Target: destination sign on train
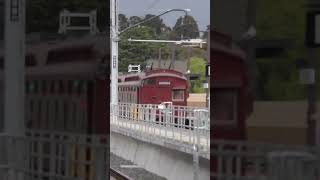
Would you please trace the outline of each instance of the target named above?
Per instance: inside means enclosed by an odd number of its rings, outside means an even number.
[[[159,82],[159,85],[170,85],[171,83],[167,81],[163,82]]]

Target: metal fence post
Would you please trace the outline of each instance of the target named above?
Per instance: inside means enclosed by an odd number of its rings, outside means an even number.
[[[96,174],[96,180],[105,180],[106,178],[107,173],[105,172],[107,171],[105,163],[105,158],[104,147],[101,143],[99,137],[95,137],[94,140],[94,146],[96,150],[95,160]]]
[[[194,141],[193,139],[194,145],[193,159],[194,173],[194,180],[199,180],[199,156],[200,138],[199,134],[200,128],[199,130],[201,118],[201,111],[199,110],[194,110],[194,125],[193,123],[194,131]]]
[[[311,180],[315,180],[317,179],[309,178],[311,174],[308,174],[307,171],[305,164],[306,161],[310,161],[315,160],[314,156],[308,153],[302,152],[273,152],[268,155],[268,162],[269,168],[268,179],[273,180],[281,180],[285,179],[296,180],[304,180],[306,179]]]

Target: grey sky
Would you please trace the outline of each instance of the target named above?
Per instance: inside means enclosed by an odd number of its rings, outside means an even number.
[[[132,16],[134,15],[139,16],[143,16],[146,14],[158,14],[168,9],[178,8],[181,9],[191,9],[190,15],[194,17],[198,24],[200,30],[206,30],[206,26],[210,24],[210,0],[119,0],[119,5],[120,13],[126,14],[128,16]],[[173,12],[163,16],[162,17],[167,25],[172,26],[174,25],[176,21],[179,17],[184,15],[183,12]]]

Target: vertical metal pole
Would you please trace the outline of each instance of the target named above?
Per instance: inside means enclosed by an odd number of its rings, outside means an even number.
[[[159,49],[159,53],[158,66],[159,70],[161,67],[161,63],[162,53],[161,55],[162,52],[160,47]]]
[[[206,108],[207,106],[210,113],[210,77],[211,76],[207,77],[208,89],[207,87],[206,100],[207,103]],[[210,29],[208,30],[207,45],[207,61],[210,66]],[[210,75],[210,72],[209,73]]]
[[[187,71],[190,70],[191,64],[192,51],[192,47],[188,47],[188,56],[187,60],[188,58],[187,63]]]
[[[112,26],[111,31],[111,78],[111,107],[114,108],[117,106],[118,102],[118,44],[119,40],[118,21],[118,0],[111,0],[111,26]]]
[[[6,0],[5,3],[5,46],[4,44],[5,53],[4,57],[5,61],[4,76],[5,76],[4,83],[5,92],[4,97],[4,104],[5,133],[12,137],[20,137],[24,136],[25,132],[24,121],[24,104],[25,82],[24,77],[25,55],[25,0]],[[19,149],[19,154],[14,154],[18,152],[15,146],[10,146],[13,144],[9,143],[8,150],[8,159],[9,163],[16,166],[23,164],[18,160],[17,156],[23,155],[23,149]],[[10,169],[9,175],[9,180],[14,180],[18,179],[13,175],[18,175],[14,170]]]
[[[318,126],[316,120],[315,121],[314,116],[316,113],[316,86],[316,79],[313,83],[308,85],[308,101],[307,120],[307,144],[310,145],[316,145],[319,137],[317,137],[318,131],[319,131],[317,127]],[[308,59],[309,59],[308,63],[308,67],[316,71],[316,49],[311,47],[309,48],[308,49]],[[306,0],[307,3],[310,3],[308,10],[311,11],[319,10],[317,5],[320,5],[320,3],[315,1],[310,0]]]
[[[200,172],[199,163],[199,156],[200,138],[199,134],[200,132],[200,128],[199,130],[201,119],[201,111],[199,110],[195,110],[194,115],[195,115],[194,124],[194,137],[192,138],[196,138],[193,140],[194,144],[193,160],[194,172],[194,180],[199,180],[199,170]]]
[[[192,51],[192,47],[189,47],[188,50],[188,57],[187,66],[188,80],[188,90],[190,93],[192,89],[191,87],[192,85],[190,81],[191,67],[191,61]]]
[[[176,51],[176,45],[174,44],[173,43],[172,47],[171,51],[172,50],[171,62],[169,68],[170,69],[174,70],[175,66]]]
[[[252,94],[255,98],[256,92],[255,94],[256,78],[256,57],[255,50],[256,44],[255,39],[250,39],[248,42],[247,48],[247,52],[248,62],[251,80],[251,84],[250,89],[252,93]],[[247,17],[247,28],[249,28],[252,26],[256,27],[256,0],[248,0]]]
[[[198,151],[199,145],[198,147],[197,143],[195,143],[194,148],[193,160],[194,168],[194,178],[192,179],[197,180],[199,180],[199,151],[198,153],[199,149]]]
[[[316,111],[316,81],[313,81],[315,82],[309,85],[308,86],[308,101],[307,120],[307,125],[308,123],[307,130],[307,141],[308,145],[316,145],[316,131],[317,133],[316,124],[317,126],[316,121],[313,117],[315,115]],[[309,67],[315,70],[316,64],[316,53],[315,49],[310,48],[308,51],[309,57]]]

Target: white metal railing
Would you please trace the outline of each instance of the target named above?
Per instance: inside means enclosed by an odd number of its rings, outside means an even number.
[[[278,180],[283,179],[298,180],[302,180],[306,179],[311,180],[319,180],[320,176],[320,148],[296,147],[292,146],[257,143],[238,141],[234,141],[212,140],[211,159],[212,165],[211,179],[218,180],[241,180],[239,179],[247,180],[251,179],[258,180]]]
[[[105,180],[109,175],[109,142],[107,136],[87,135],[83,135],[67,133],[31,131],[27,133],[27,137],[13,137],[2,135],[0,137],[1,150],[3,150],[2,155],[10,158],[2,158],[0,169],[0,179],[6,180],[9,175],[14,176],[13,179],[21,180],[32,179],[41,180],[39,179],[58,180]],[[5,151],[5,149],[9,149],[9,151]]]
[[[86,30],[90,32],[90,34],[95,34],[98,32],[97,25],[97,12],[98,11],[94,10],[89,13],[72,13],[65,9],[60,12],[59,25],[59,33],[66,34],[68,30]],[[71,23],[72,22],[71,19],[74,18],[87,18],[88,20],[88,25],[86,26],[72,26]]]
[[[25,137],[13,137],[2,134],[0,137],[0,179],[6,180],[10,174],[15,180],[26,179],[71,180],[104,180],[108,177],[109,159],[109,148],[108,137],[99,135],[83,135],[68,133],[49,132],[39,131],[32,131],[27,133]],[[284,179],[297,180],[319,180],[320,176],[320,152],[319,148],[298,147],[293,147],[281,145],[274,145],[259,143],[252,143],[240,141],[230,141],[212,140],[211,159],[211,179],[216,180],[280,180]]]
[[[146,104],[138,104],[120,103],[117,107],[112,107],[111,129],[115,131],[119,130],[123,131],[127,134],[130,133],[136,136],[143,137],[152,142],[157,143],[160,141],[171,142],[178,146],[187,148],[186,151],[193,152],[194,146],[197,146],[201,155],[209,158],[210,146],[210,126],[209,113],[207,109],[201,109],[192,107],[180,106],[174,106],[169,103],[164,103],[160,105]]]

